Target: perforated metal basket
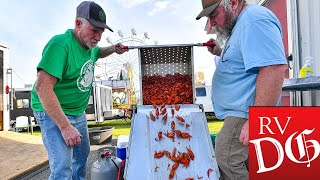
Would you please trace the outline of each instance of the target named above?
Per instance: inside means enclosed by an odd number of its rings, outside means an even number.
[[[168,74],[174,75],[175,73],[179,73],[185,75],[190,75],[192,80],[193,98],[193,105],[195,101],[194,98],[195,97],[194,92],[194,77],[193,73],[194,71],[193,50],[193,46],[177,46],[174,45],[170,46],[158,46],[143,48],[139,48],[140,71],[141,71],[140,78],[140,86],[141,92],[140,96],[142,100],[142,105],[143,103],[142,81],[142,77],[146,76],[150,76],[158,74],[159,75],[164,76]]]

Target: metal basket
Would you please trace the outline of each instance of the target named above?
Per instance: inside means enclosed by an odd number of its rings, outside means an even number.
[[[193,50],[193,46],[178,46],[158,47],[154,47],[142,48],[139,49],[140,71],[141,71],[139,79],[140,81],[140,87],[141,91],[140,95],[143,105],[142,77],[146,76],[150,76],[158,74],[159,75],[164,76],[168,74],[174,75],[175,73],[179,73],[185,75],[190,75],[192,80],[193,98],[193,105],[195,101],[194,88],[194,71]]]

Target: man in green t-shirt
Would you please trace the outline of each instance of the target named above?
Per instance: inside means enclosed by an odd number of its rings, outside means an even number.
[[[106,25],[106,17],[102,8],[96,3],[89,1],[83,1],[77,8],[77,16],[75,22],[75,28],[67,30],[64,34],[56,35],[48,42],[43,51],[41,60],[37,68],[38,76],[32,92],[32,107],[35,116],[41,129],[43,141],[48,153],[50,168],[51,172],[50,179],[84,179],[86,172],[86,163],[90,148],[87,124],[84,112],[87,106],[94,78],[94,64],[99,58],[103,58],[115,52],[120,55],[126,51],[120,43],[109,47],[98,47],[97,44],[100,40],[104,29],[113,30]]]

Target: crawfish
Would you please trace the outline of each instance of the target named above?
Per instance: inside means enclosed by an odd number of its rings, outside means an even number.
[[[177,150],[174,146],[172,153],[172,156],[175,156]]]
[[[172,131],[175,131],[175,122],[173,120],[171,123],[171,127]]]
[[[190,162],[190,157],[187,153],[183,153],[183,156],[186,160],[187,158],[187,162],[188,163],[184,164],[187,168],[189,166]]]
[[[161,106],[161,110],[162,109],[165,107],[165,103],[164,102]]]
[[[181,99],[177,97],[176,97],[173,103],[174,104],[176,104],[180,102],[181,104]]]
[[[155,108],[156,110],[157,106],[156,104],[152,104],[153,108]]]
[[[170,159],[175,162],[178,163],[182,160],[181,159],[180,156],[175,157],[174,154],[173,156],[172,154]]]
[[[162,119],[164,120],[162,121],[166,121],[168,116],[166,115],[168,114],[165,114]]]
[[[155,158],[159,158],[163,157],[165,153],[163,152],[165,151],[156,152],[155,150],[154,157]]]
[[[171,156],[170,151],[169,153],[166,149],[164,152],[166,156],[170,159],[171,159]]]
[[[194,160],[194,154],[192,150],[191,151],[191,147],[189,144],[189,148],[187,147],[186,146],[187,150],[187,151],[191,159]]]
[[[187,178],[184,180],[194,180],[194,178]]]
[[[189,139],[189,141],[192,136],[188,133],[181,133],[181,138]]]
[[[151,110],[150,113],[150,119],[153,121],[157,120],[156,119]]]
[[[178,168],[179,164],[177,161],[172,167],[172,170],[176,170]]]
[[[183,153],[181,154],[180,155],[180,162],[186,167],[188,167],[190,162],[190,158],[188,154],[187,153]]]
[[[171,109],[172,117],[173,117],[175,113],[175,110],[173,108]]]
[[[160,130],[158,133],[158,138],[159,140],[163,139],[162,132]]]
[[[161,111],[161,115],[164,115],[166,112],[166,108],[163,108]]]
[[[172,138],[172,141],[174,141],[175,135],[175,133],[168,133],[168,131],[165,135],[169,138]]]
[[[175,105],[175,110],[178,111],[180,110],[180,106],[179,105]]]
[[[176,133],[178,137],[182,137],[181,133],[182,134],[183,133],[179,130],[175,130],[174,132]]]
[[[170,172],[169,177],[169,179],[172,179],[174,176],[175,172],[176,171],[172,169]]]
[[[160,109],[156,108],[156,117],[158,117],[160,113],[159,114],[159,110]]]
[[[210,171],[211,172],[214,170],[210,168],[209,168],[207,171],[208,179],[210,175]]]
[[[185,120],[181,117],[180,116],[176,116],[177,120],[179,120],[181,122],[185,122]]]

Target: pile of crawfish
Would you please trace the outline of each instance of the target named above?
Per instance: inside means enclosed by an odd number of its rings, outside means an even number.
[[[175,142],[175,138],[178,138],[182,140],[189,140],[193,137],[187,132],[184,132],[176,128],[176,123],[179,123],[179,127],[183,127],[184,130],[187,130],[190,126],[184,118],[176,114],[180,109],[180,105],[172,105],[167,107],[166,109],[165,104],[160,105],[162,106],[153,105],[154,110],[150,111],[149,116],[151,121],[161,121],[167,124],[168,117],[172,117],[170,121],[170,131],[164,132],[160,131],[157,133],[157,137],[155,137],[155,141],[162,141],[165,137],[172,140],[172,142]],[[154,158],[158,159],[164,157],[169,158],[172,162],[171,170],[169,175],[169,179],[171,179],[175,176],[175,172],[177,168],[178,168],[180,164],[186,168],[187,168],[192,160],[194,160],[195,156],[192,150],[190,144],[185,150],[185,152],[183,152],[177,151],[176,147],[173,147],[172,151],[165,150],[155,151]],[[209,178],[211,170],[213,169],[209,168],[207,173]],[[194,179],[192,178],[187,178],[187,180]],[[200,180],[202,177],[197,176]],[[163,133],[165,136],[164,138]],[[168,108],[168,113],[167,111]]]
[[[144,76],[142,79],[142,86],[143,100],[144,104],[149,105],[155,104],[160,105],[164,103],[168,105],[175,104],[193,104],[193,100],[192,79],[190,75],[184,75],[177,73],[173,75],[169,74],[163,76],[156,74],[152,76]]]

